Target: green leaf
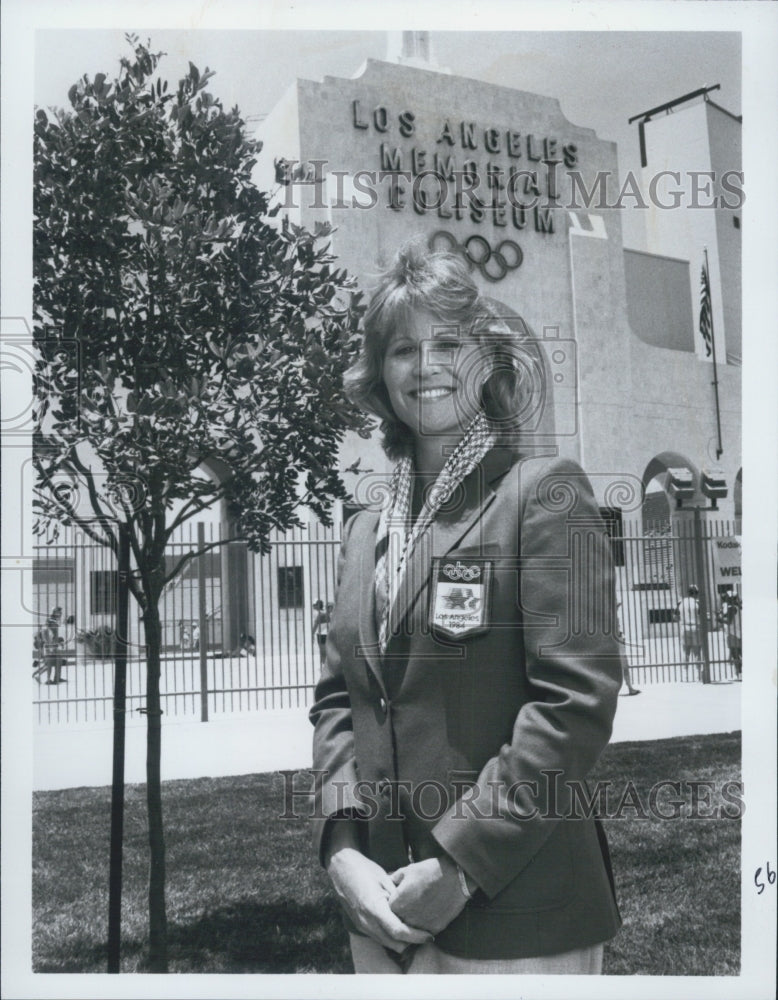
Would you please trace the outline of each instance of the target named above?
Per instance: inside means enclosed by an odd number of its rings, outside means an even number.
[[[217,98],[202,90],[213,71],[194,68],[167,102],[160,101],[169,85],[160,79],[143,89],[159,58],[137,43],[112,85],[103,73],[71,88],[71,110],[61,112],[56,124],[35,112],[33,256],[36,325],[57,325],[65,341],[77,341],[79,352],[56,354],[37,374],[36,391],[56,445],[52,465],[64,464],[73,441],[86,443],[107,474],[159,475],[157,502],[166,505],[203,489],[191,466],[198,456],[216,455],[231,469],[231,501],[255,548],[261,551],[272,526],[286,527],[296,519],[298,475],[315,477],[322,511],[342,490],[335,468],[339,443],[348,428],[363,434],[366,422],[342,394],[342,377],[358,350],[356,324],[362,309],[355,295],[352,310],[339,315],[327,304],[351,282],[324,243],[331,229],[321,225],[312,234],[294,223],[279,233],[272,223],[280,208],[252,183],[252,170],[261,146],[248,135],[237,108],[226,114]]]

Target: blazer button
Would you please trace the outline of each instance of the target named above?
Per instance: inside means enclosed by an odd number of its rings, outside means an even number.
[[[381,697],[379,703],[380,708],[382,713],[386,716],[388,712],[388,706],[387,702],[385,698]]]
[[[391,781],[387,778],[382,778],[378,783],[378,788],[379,792],[382,796],[387,797],[391,794]]]

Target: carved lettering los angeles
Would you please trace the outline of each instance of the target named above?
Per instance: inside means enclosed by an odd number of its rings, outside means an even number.
[[[514,127],[505,128],[447,117],[421,137],[418,116],[407,108],[395,112],[383,103],[370,108],[358,99],[350,105],[353,129],[377,139],[377,170],[359,170],[358,192],[385,181],[385,205],[397,212],[410,208],[419,215],[434,213],[441,219],[481,224],[489,222],[498,229],[529,229],[548,236],[556,231],[554,209],[558,199],[559,171],[575,167],[579,159],[576,144],[552,135],[541,135]]]

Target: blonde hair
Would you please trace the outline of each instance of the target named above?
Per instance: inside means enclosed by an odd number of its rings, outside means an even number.
[[[481,393],[481,403],[484,413],[500,436],[514,440],[530,397],[538,396],[538,386],[543,384],[544,365],[526,322],[510,309],[491,299],[481,296],[463,257],[449,252],[431,252],[418,238],[399,249],[392,266],[382,275],[364,316],[364,336],[359,358],[343,377],[346,391],[351,401],[380,418],[383,449],[392,460],[410,452],[413,441],[410,429],[395,417],[382,376],[384,356],[390,339],[395,331],[408,323],[411,313],[420,310],[428,311],[444,325],[457,327],[459,336],[475,340],[487,347],[491,355],[490,374],[485,381]]]

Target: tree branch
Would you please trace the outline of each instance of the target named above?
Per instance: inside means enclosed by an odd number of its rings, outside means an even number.
[[[110,527],[110,520],[101,507],[94,482],[94,475],[83,463],[77,453],[76,446],[72,445],[69,451],[68,458],[80,475],[84,477],[92,506],[94,512],[97,516],[100,524],[112,540],[112,548],[114,552],[118,552],[118,539]]]
[[[117,546],[115,538],[110,534],[105,538],[96,533],[92,527],[90,522],[80,517],[74,512],[73,508],[68,506],[61,498],[53,497],[48,497],[49,502],[57,504],[70,520],[80,528],[94,541],[101,546],[109,549],[114,552],[117,552]]]
[[[68,518],[85,532],[92,540],[116,553],[118,552],[118,544],[117,539],[110,528],[110,523],[107,518],[98,519],[101,526],[105,532],[104,538],[92,528],[92,522],[78,515],[75,508],[49,487],[45,498],[47,502],[59,508]],[[42,467],[40,463],[36,463],[39,471],[46,481],[50,483],[49,475]]]
[[[176,577],[187,562],[204,554],[213,549],[235,542],[241,542],[246,540],[244,538],[236,536],[222,539],[209,543],[199,550],[188,553],[182,557],[169,574],[167,574],[164,580],[164,585],[166,585]]]
[[[186,502],[167,529],[167,538],[169,538],[173,531],[187,520],[194,516],[199,512],[206,509],[216,501],[223,499],[225,493],[223,488],[219,487],[210,499],[208,503],[203,503],[198,497],[194,497]],[[189,513],[184,513],[191,507],[195,508]]]

